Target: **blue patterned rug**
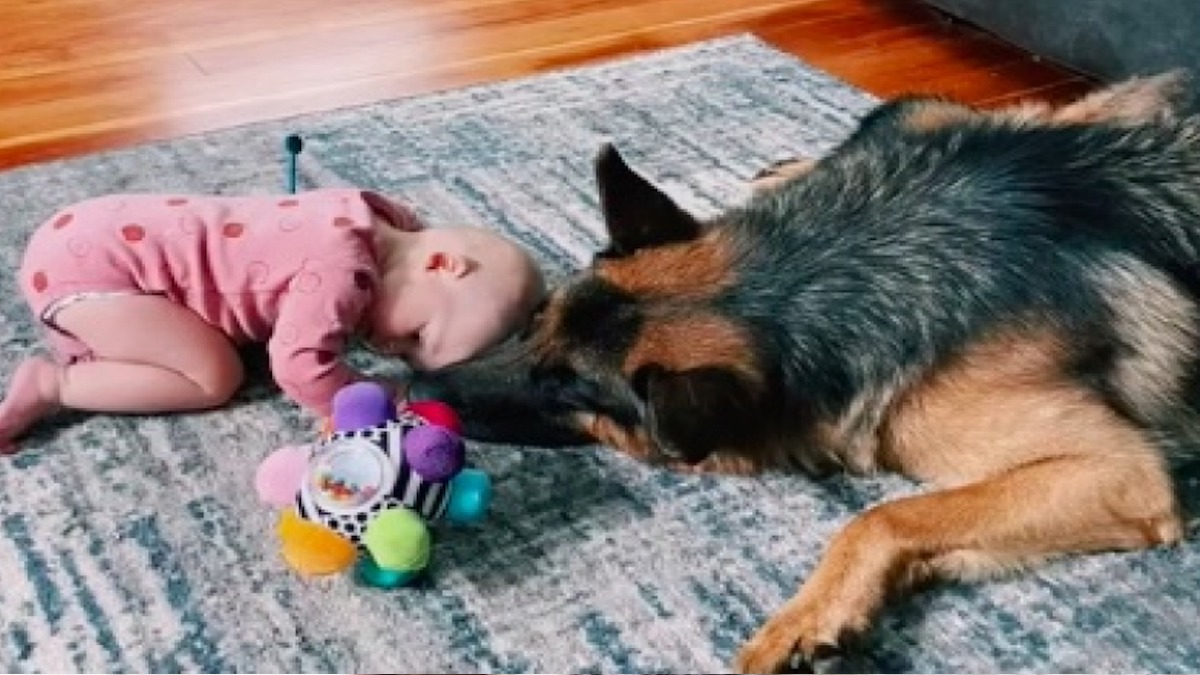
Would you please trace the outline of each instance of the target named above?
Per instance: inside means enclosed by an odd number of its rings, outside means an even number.
[[[584,673],[724,672],[738,646],[811,570],[829,535],[863,506],[915,489],[899,479],[809,481],[798,477],[747,479],[679,476],[645,467],[597,448],[570,452],[475,446],[474,457],[497,481],[496,509],[485,527],[439,532],[434,577],[425,587],[392,592],[364,589],[346,577],[304,582],[284,568],[273,538],[274,513],[257,503],[251,483],[257,462],[278,445],[309,439],[310,426],[259,377],[230,410],[175,417],[70,417],[40,430],[25,453],[0,463],[0,667],[9,672],[527,672]],[[872,99],[751,38],[739,37],[528,79],[212,133],[0,174],[0,265],[14,270],[26,232],[61,204],[110,191],[268,192],[283,189],[282,137],[296,130],[309,140],[301,161],[303,186],[357,185],[407,197],[434,222],[479,221],[525,241],[555,278],[587,259],[602,240],[591,176],[591,157],[602,140],[615,140],[628,159],[701,214],[746,197],[745,179],[767,162],[799,152],[817,154],[841,137]],[[996,584],[939,589],[903,603],[885,617],[872,637],[867,668],[884,672],[1194,672],[1200,669],[1200,546],[1190,542],[1172,550],[1068,560],[1026,577]],[[38,346],[35,331],[7,274],[1,279],[0,374]],[[1185,476],[1184,493],[1194,502],[1200,483]]]

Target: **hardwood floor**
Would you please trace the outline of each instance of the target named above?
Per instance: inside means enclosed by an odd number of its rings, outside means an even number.
[[[344,0],[275,0],[268,2],[233,0],[5,0],[2,15],[6,33],[0,49],[0,168],[265,119],[519,76],[702,39],[748,31],[853,84],[883,97],[915,89],[950,94],[984,106],[1031,95],[1055,99],[1084,90],[1090,83],[1074,73],[1041,62],[970,27],[946,19],[915,0]]]

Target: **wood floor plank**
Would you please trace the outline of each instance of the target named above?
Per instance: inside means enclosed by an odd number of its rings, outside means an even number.
[[[515,77],[747,31],[878,96],[916,89],[955,94],[971,102],[1002,102],[1030,95],[1062,96],[1091,84],[1073,73],[1039,61],[972,28],[948,20],[916,0],[494,0],[342,0],[333,7],[325,0],[279,0],[269,3],[222,0],[6,0],[3,12],[6,31],[0,54],[0,168],[239,124]]]

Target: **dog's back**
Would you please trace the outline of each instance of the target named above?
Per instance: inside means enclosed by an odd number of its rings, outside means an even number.
[[[902,101],[880,108],[852,139],[803,176],[727,214],[713,228],[740,261],[738,283],[729,286],[715,302],[752,318],[759,334],[779,337],[756,341],[767,369],[785,374],[780,390],[794,398],[781,407],[792,412],[810,409],[810,420],[837,419],[841,437],[813,439],[813,446],[848,448],[836,461],[871,466],[879,427],[899,396],[943,363],[985,336],[1026,333],[1061,344],[1061,367],[1138,424],[1159,425],[1178,433],[1189,429],[1196,390],[1197,312],[1200,278],[1200,131],[1195,120],[1139,126],[1095,125],[1040,126],[983,116],[941,127],[909,126],[910,108],[926,103]]]

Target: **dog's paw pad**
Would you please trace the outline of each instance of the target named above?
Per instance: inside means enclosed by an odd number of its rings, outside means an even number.
[[[752,643],[739,656],[737,667],[741,673],[841,673],[849,662],[842,647],[832,643],[820,643],[808,651],[798,642],[789,648],[786,644]]]
[[[833,644],[824,643],[816,646],[811,655],[806,656],[798,650],[790,657],[787,670],[788,673],[809,673],[818,674],[843,672],[844,658],[845,654],[841,647]]]

